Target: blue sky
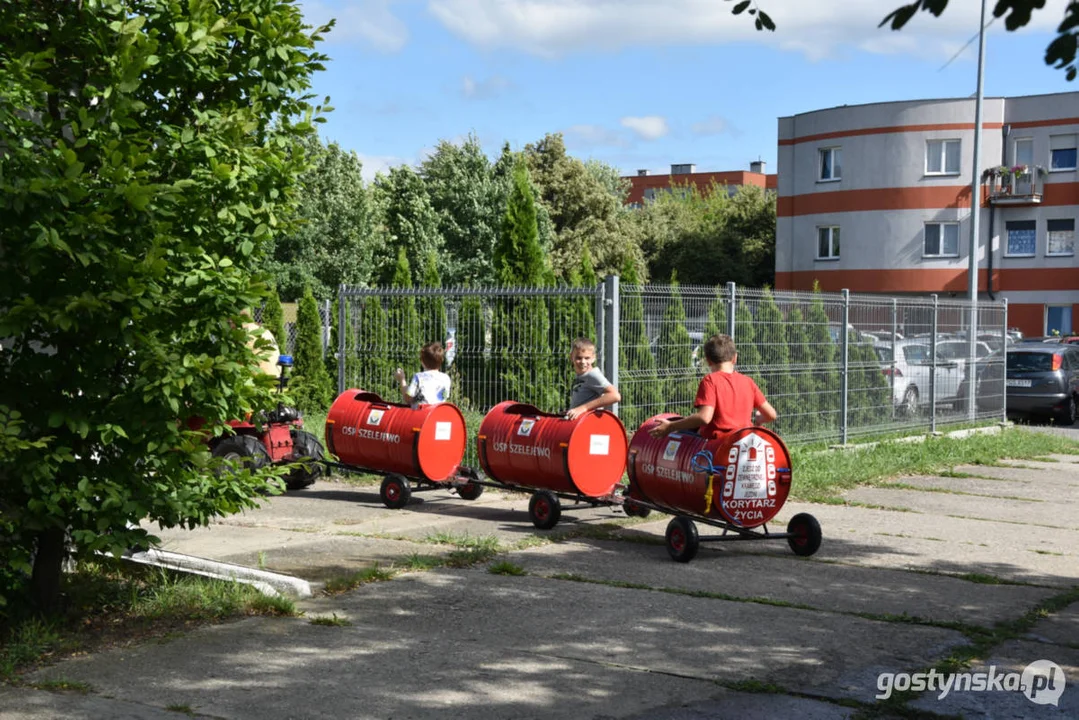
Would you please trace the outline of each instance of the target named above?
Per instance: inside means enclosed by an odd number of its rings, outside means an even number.
[[[395,164],[417,164],[443,139],[455,142],[473,132],[492,157],[506,140],[516,150],[550,132],[563,132],[569,152],[580,159],[597,158],[631,175],[640,167],[663,173],[674,163],[696,163],[698,171],[746,169],[758,157],[775,171],[777,118],[838,105],[926,98],[971,96],[976,90],[976,42],[941,69],[978,30],[978,0],[953,0],[941,19],[922,13],[899,32],[876,28],[881,19],[906,0],[757,0],[779,27],[775,33],[756,33],[749,16],[732,16],[728,0],[300,0],[310,23],[338,20],[321,49],[332,58],[313,88],[336,108],[321,129],[322,137],[360,155],[367,178]],[[985,92],[989,97],[1079,91],[1079,85],[1041,61],[1061,19],[1068,0],[1049,0],[1025,31],[1005,33],[1000,19],[987,32]]]

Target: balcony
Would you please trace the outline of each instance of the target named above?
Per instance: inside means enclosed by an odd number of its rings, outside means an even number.
[[[1042,199],[1043,180],[1048,171],[1039,166],[1018,166],[1013,168],[1003,167],[993,168],[985,172],[983,177],[988,189],[989,203],[998,206],[1019,206],[1040,204]]]

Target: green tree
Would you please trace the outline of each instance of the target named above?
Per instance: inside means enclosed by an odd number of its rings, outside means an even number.
[[[331,305],[330,332],[327,351],[324,358],[327,372],[331,380],[331,386],[336,397],[338,386],[340,338],[341,329],[340,318],[340,297],[335,297]]]
[[[310,288],[305,288],[297,312],[296,335],[294,358],[294,374],[289,385],[290,393],[294,399],[298,408],[305,413],[325,413],[333,399],[333,385],[324,363],[322,338],[323,326],[317,303]]]
[[[813,373],[814,389],[818,399],[819,417],[825,429],[834,433],[839,426],[841,385],[837,365],[842,360],[837,354],[839,349],[831,337],[829,329],[829,320],[818,283],[814,283],[813,296],[807,317],[809,332],[809,343],[815,354],[812,359],[815,369]]]
[[[377,296],[370,295],[365,297],[360,311],[359,324],[354,343],[351,347],[346,343],[346,367],[352,371],[346,373],[350,383],[355,378],[354,386],[378,394],[390,402],[396,401],[400,396],[393,382],[393,369],[388,358],[389,339],[387,326],[388,322],[387,315]]]
[[[655,361],[646,330],[640,282],[636,267],[632,260],[627,260],[622,276],[620,345],[620,361],[619,390],[623,398],[619,408],[621,418],[628,432],[632,433],[648,418],[665,410],[663,391],[658,380]]]
[[[735,318],[735,342],[738,355],[737,370],[753,378],[766,397],[769,391],[767,380],[763,374],[762,359],[759,347],[758,334],[753,315],[744,299],[737,303]]]
[[[362,179],[362,165],[356,153],[343,151],[335,142],[325,146],[313,135],[299,146],[310,159],[311,165],[301,178],[299,210],[300,221],[294,230],[277,238],[270,252],[267,268],[273,275],[280,292],[289,299],[301,297],[305,287],[310,287],[317,300],[332,299],[340,284],[361,285],[371,282],[375,272],[375,258],[382,254],[381,239],[376,235],[368,194]]]
[[[447,337],[447,315],[445,302],[441,294],[420,297],[417,302],[417,308],[421,330],[419,334],[419,339],[422,345],[432,341],[446,342]],[[442,283],[438,272],[437,259],[433,254],[428,254],[423,279],[423,288],[433,290],[441,288]]]
[[[727,320],[727,308],[729,300],[726,296],[726,287],[723,285],[717,285],[715,291],[715,298],[709,307],[703,338],[705,340],[715,335],[728,333]]]
[[[284,325],[283,310],[277,290],[275,286],[270,286],[268,295],[263,306],[262,320],[261,324],[272,333],[281,351],[286,353],[287,343],[287,338]]]
[[[442,276],[449,285],[488,285],[494,282],[492,256],[505,206],[508,185],[506,177],[497,177],[475,134],[470,134],[460,145],[443,140],[422,164],[420,172],[426,185],[432,206],[438,218],[438,229],[445,242]]]
[[[789,417],[786,427],[792,436],[807,435],[817,430],[820,424],[818,416],[819,402],[811,363],[815,363],[817,359],[811,353],[808,328],[801,307],[795,306],[789,311],[787,321],[788,342],[791,357],[792,397],[789,403],[791,407],[784,414]]]
[[[459,308],[456,339],[456,358],[450,374],[454,384],[453,394],[462,408],[477,411],[487,409],[496,400],[485,392],[489,352],[486,344],[487,330],[484,309],[479,297],[475,295],[464,295]]]
[[[58,604],[62,562],[69,546],[78,555],[144,546],[154,541],[140,523],[146,519],[168,527],[204,525],[217,516],[252,507],[265,484],[260,474],[212,475],[205,433],[223,433],[226,422],[273,403],[272,381],[258,377],[257,364],[266,347],[251,348],[246,313],[268,297],[268,286],[258,274],[274,232],[287,231],[305,158],[288,148],[314,131],[307,89],[325,57],[313,50],[321,30],[309,31],[296,4],[287,0],[234,0],[226,6],[204,2],[129,3],[99,0],[92,3],[4,3],[0,12],[0,272],[0,335],[4,339],[0,381],[5,389],[0,411],[5,450],[0,459],[0,566],[13,569],[17,587],[0,589],[5,598],[33,596],[35,609],[46,612]],[[191,431],[184,419],[202,418],[202,432]]]
[[[692,343],[685,325],[686,316],[676,274],[671,279],[670,296],[664,312],[658,344],[657,358],[658,366],[665,376],[663,393],[668,409],[686,416],[691,410],[701,373],[694,363],[692,355]]]
[[[798,398],[793,392],[793,380],[789,370],[790,360],[790,351],[788,340],[787,324],[770,288],[765,287],[754,323],[760,350],[762,367],[761,374],[765,379],[765,384],[770,390],[769,400],[776,409],[780,416],[775,426],[777,430],[789,432],[792,428],[789,419],[784,416],[798,411]]]
[[[389,174],[376,179],[374,185],[375,202],[380,220],[381,245],[384,249],[379,276],[385,284],[393,281],[399,249],[404,249],[407,257],[411,259],[422,259],[433,253],[437,256],[442,252],[443,240],[439,232],[439,216],[434,209],[423,179],[410,166],[399,166],[390,169]],[[423,268],[419,261],[410,266],[410,287],[421,284]]]
[[[391,368],[402,368],[408,378],[417,370],[418,356],[422,345],[420,333],[420,319],[417,311],[415,296],[395,293],[390,297],[388,315],[388,347],[387,360]],[[412,289],[412,272],[404,247],[398,249],[397,260],[391,284],[393,288]],[[401,399],[395,396],[394,401]]]

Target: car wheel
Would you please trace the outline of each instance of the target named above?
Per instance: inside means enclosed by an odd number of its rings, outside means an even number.
[[[919,400],[919,394],[916,387],[910,385],[904,393],[902,401],[898,409],[899,413],[902,417],[913,417],[917,412]]]
[[[1062,412],[1055,417],[1057,424],[1064,426],[1069,426],[1075,424],[1077,417],[1077,408],[1076,397],[1073,395],[1069,397],[1068,404]]]

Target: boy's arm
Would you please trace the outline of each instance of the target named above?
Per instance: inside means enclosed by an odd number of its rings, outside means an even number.
[[[597,408],[608,407],[621,401],[621,396],[615,385],[607,385],[603,390],[602,394],[595,398],[571,409],[567,411],[566,416],[568,419],[572,420]]]
[[[667,420],[659,420],[655,426],[648,432],[654,437],[662,437],[674,432],[684,430],[693,430],[708,424],[712,420],[714,413],[714,406],[703,405],[696,408],[693,414],[675,421]]]
[[[766,400],[762,405],[759,405],[756,409],[758,413],[757,423],[769,423],[774,421],[778,418],[778,414],[774,407]]]

